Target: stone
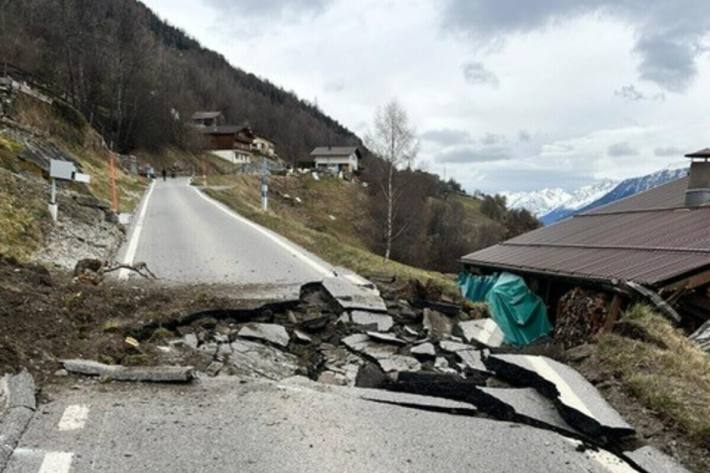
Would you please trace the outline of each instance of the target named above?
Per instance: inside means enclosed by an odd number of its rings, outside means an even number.
[[[421,365],[419,361],[412,357],[403,355],[398,355],[394,354],[386,358],[377,359],[378,363],[385,373],[419,371],[421,370]]]
[[[405,345],[406,343],[405,341],[391,334],[369,331],[365,333],[371,338],[377,341],[401,345]]]
[[[475,371],[486,374],[492,374],[485,365],[482,360],[483,356],[481,350],[469,349],[467,350],[461,350],[456,352],[456,356],[461,360],[466,370],[470,370]]]
[[[318,378],[318,382],[325,384],[334,385],[344,386],[348,384],[348,382],[344,375],[333,371],[327,370],[320,374]]]
[[[189,332],[191,333],[186,333],[182,338],[183,341],[186,346],[192,349],[197,349],[198,345],[198,341],[197,337],[194,332]]]
[[[217,376],[223,367],[224,363],[217,361],[213,361],[206,367],[206,372],[209,376],[213,377]]]
[[[438,341],[446,339],[451,335],[452,325],[449,319],[444,315],[428,308],[425,308],[423,312],[423,320],[422,324],[430,339]]]
[[[221,334],[215,334],[213,338],[215,342],[220,343],[229,343],[229,338],[227,335]]]
[[[355,381],[355,386],[363,388],[373,388],[377,389],[380,388],[387,383],[388,379],[386,375],[379,366],[373,363],[366,363],[359,368]]]
[[[380,332],[386,332],[392,328],[394,324],[392,317],[388,315],[359,310],[353,310],[350,315],[353,324],[367,326],[372,325],[376,325],[376,330]]]
[[[297,329],[295,329],[293,333],[297,341],[304,343],[310,343],[312,342],[312,338],[310,336],[303,332]]]
[[[290,339],[288,333],[284,327],[278,324],[258,323],[248,323],[239,330],[238,335],[241,337],[266,341],[273,344],[284,348],[288,346]]]
[[[448,373],[455,372],[455,370],[451,368],[448,361],[443,357],[436,357],[435,360],[434,364],[434,368],[439,371],[444,373]]]
[[[470,345],[454,341],[440,341],[439,346],[443,351],[451,353],[456,353],[460,351],[470,350],[474,348]]]
[[[243,339],[238,339],[231,343],[231,347],[233,352],[229,358],[230,370],[233,374],[238,375],[257,377],[278,380],[284,379],[295,374],[298,369],[298,359],[293,355],[272,346],[257,342]]]
[[[423,357],[425,358],[430,357],[432,358],[436,356],[436,351],[434,346],[431,342],[427,342],[415,346],[410,349],[410,354],[419,357]]]
[[[475,343],[490,348],[496,348],[502,346],[504,340],[503,333],[493,319],[487,318],[459,322],[456,327],[456,331],[463,337],[466,342],[471,343]]]
[[[405,333],[413,337],[420,337],[420,333],[416,330],[407,325],[405,325],[404,328]]]
[[[9,409],[22,407],[35,410],[36,406],[35,393],[36,389],[33,377],[27,370],[23,369],[20,373],[14,375],[8,374],[0,379],[0,391],[4,392],[5,404]]]
[[[397,349],[391,345],[384,345],[375,343],[367,334],[354,334],[342,339],[341,342],[351,350],[358,353],[361,353],[375,359],[386,358],[396,353]]]
[[[208,354],[209,356],[213,356],[217,354],[219,346],[215,343],[211,342],[210,343],[206,343],[202,344],[199,348],[199,351],[201,351]]]
[[[386,312],[387,308],[378,291],[372,287],[356,282],[356,276],[346,274],[343,276],[325,278],[322,282],[323,287],[336,301],[343,309],[348,310],[357,309],[378,312]]]

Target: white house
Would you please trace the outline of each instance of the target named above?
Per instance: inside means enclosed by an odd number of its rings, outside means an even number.
[[[359,161],[362,157],[358,147],[353,146],[349,147],[334,147],[329,146],[325,147],[317,147],[310,154],[316,169],[329,171],[335,173],[342,171],[347,172],[357,172],[359,165]]]

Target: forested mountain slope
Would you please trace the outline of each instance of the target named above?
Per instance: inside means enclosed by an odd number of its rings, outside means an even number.
[[[0,68],[6,62],[27,71],[68,95],[68,100],[120,151],[126,152],[138,148],[152,149],[178,144],[187,139],[177,115],[185,119],[193,110],[216,109],[224,111],[229,122],[237,124],[248,123],[258,132],[274,140],[283,158],[293,161],[305,155],[315,146],[331,142],[342,144],[359,144],[359,138],[311,104],[261,78],[230,65],[223,56],[202,46],[183,32],[161,20],[143,4],[135,0],[2,0],[0,4]]]

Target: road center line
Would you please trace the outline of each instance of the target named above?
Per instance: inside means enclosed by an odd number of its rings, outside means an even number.
[[[149,200],[155,186],[155,180],[153,180],[146,195],[145,199],[142,204],[140,211],[131,235],[128,247],[124,256],[123,264],[128,265],[132,265],[137,249],[141,231],[142,231],[143,224],[148,206]],[[130,271],[126,269],[120,269],[118,273],[118,279],[127,279]]]
[[[326,277],[331,277],[335,276],[335,272],[331,269],[325,267],[298,249],[293,245],[288,243],[283,239],[270,231],[250,220],[243,217],[227,207],[223,204],[213,199],[206,195],[194,186],[190,185],[201,198],[215,206],[220,210],[241,223],[245,224],[258,231],[275,243]]]
[[[89,410],[87,406],[83,405],[69,405],[65,410],[58,424],[58,429],[61,431],[66,431],[82,429],[85,425],[88,415]]]
[[[68,473],[70,469],[73,456],[73,453],[63,452],[47,452],[45,455],[38,473]]]

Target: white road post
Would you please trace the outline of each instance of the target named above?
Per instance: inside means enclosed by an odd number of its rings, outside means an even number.
[[[50,214],[54,222],[56,223],[58,219],[58,207],[56,201],[56,182],[55,178],[51,178],[51,187],[50,202],[48,208]]]
[[[261,185],[262,209],[265,213],[268,209],[268,169],[267,164],[266,157],[262,157]]]

